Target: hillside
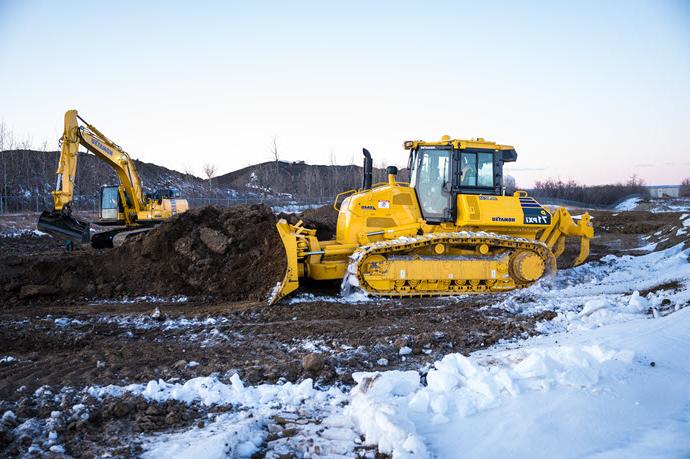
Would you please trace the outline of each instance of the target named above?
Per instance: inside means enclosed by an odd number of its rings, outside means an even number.
[[[340,192],[360,186],[362,181],[362,166],[347,166],[308,165],[303,163],[269,162],[251,166],[212,179],[211,183],[207,180],[150,163],[134,160],[146,193],[160,188],[171,187],[179,189],[193,207],[210,204],[227,205],[239,202],[268,202],[272,205],[290,204],[294,202],[325,202]],[[0,212],[39,211],[52,205],[50,192],[55,189],[56,176],[55,171],[59,155],[59,151],[8,150],[0,152]],[[75,205],[83,210],[96,209],[96,198],[100,186],[118,183],[117,177],[110,167],[90,154],[80,152],[75,191]],[[373,183],[385,180],[385,171],[374,168]],[[399,180],[407,180],[407,171],[400,171]]]
[[[216,186],[238,190],[260,190],[280,195],[288,194],[295,197],[331,197],[342,191],[358,187],[362,184],[363,167],[354,165],[311,165],[300,162],[273,161],[250,166],[218,177],[213,180]],[[385,169],[373,169],[373,183],[385,181],[386,177]],[[408,181],[408,172],[406,168],[399,173],[398,179],[402,181]]]
[[[51,205],[50,192],[55,189],[56,178],[55,171],[59,155],[58,151],[10,150],[0,152],[0,194],[8,211],[21,210],[40,210]],[[146,193],[165,186],[179,188],[186,196],[194,197],[209,195],[208,184],[200,178],[185,174],[154,164],[134,160],[142,180]],[[80,152],[75,191],[75,201],[83,206],[92,207],[99,189],[102,185],[118,183],[116,175],[110,167],[90,154]]]

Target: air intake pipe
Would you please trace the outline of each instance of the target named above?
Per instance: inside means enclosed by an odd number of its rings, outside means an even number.
[[[365,190],[371,189],[372,183],[372,175],[373,161],[370,152],[365,148],[363,148],[364,161],[363,164],[363,176],[362,189]]]

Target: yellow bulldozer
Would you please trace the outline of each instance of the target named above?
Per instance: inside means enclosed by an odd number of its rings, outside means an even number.
[[[372,160],[369,151],[364,150],[364,175],[362,188],[341,193],[335,198],[334,207],[339,213],[335,240],[319,241],[316,230],[304,228],[301,221],[294,225],[281,218],[276,225],[287,257],[287,268],[283,281],[276,286],[268,302],[274,303],[298,288],[301,277],[316,280],[343,280],[343,285],[358,287],[369,295],[399,297],[452,295],[477,292],[499,292],[526,287],[556,271],[556,259],[564,253],[566,237],[579,238],[579,253],[572,264],[580,265],[589,256],[589,241],[595,236],[588,212],[574,219],[564,207],[550,210],[521,190],[507,196],[503,184],[503,164],[518,160],[513,146],[499,144],[482,139],[462,140],[443,136],[440,141],[406,141],[403,146],[409,151],[410,183],[396,181],[397,167],[387,167],[388,182],[372,184]]]
[[[179,191],[173,188],[157,190],[153,193],[145,193],[133,160],[121,147],[107,137],[102,132],[79,116],[77,110],[68,110],[64,117],[64,130],[60,141],[61,149],[57,172],[57,187],[52,193],[54,204],[53,209],[44,211],[39,218],[37,228],[54,236],[68,241],[68,248],[72,247],[74,243],[83,244],[90,242],[96,248],[104,248],[116,246],[123,242],[127,236],[149,230],[163,221],[188,210],[188,202],[184,199],[180,199]],[[115,228],[91,235],[90,222],[76,217],[72,212],[73,199],[78,160],[78,150],[81,145],[107,164],[116,172],[120,184],[102,186],[99,193],[99,217],[96,223],[100,226],[106,226]]]

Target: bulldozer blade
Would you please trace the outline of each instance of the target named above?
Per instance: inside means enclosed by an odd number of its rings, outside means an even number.
[[[286,256],[287,265],[286,272],[282,281],[273,290],[268,300],[268,304],[274,304],[290,293],[299,288],[299,270],[297,258],[297,239],[294,231],[294,227],[284,219],[280,219],[276,225],[277,229],[282,241]]]
[[[70,240],[80,244],[90,243],[90,226],[89,222],[77,219],[61,212],[49,211],[45,210],[40,216],[37,225],[38,230],[49,234],[57,238]]]

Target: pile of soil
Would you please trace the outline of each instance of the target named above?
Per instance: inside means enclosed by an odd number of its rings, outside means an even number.
[[[275,228],[276,219],[269,207],[260,204],[237,206],[225,209],[210,207],[192,210],[161,225],[154,230],[126,242],[123,246],[109,250],[89,250],[70,253],[57,253],[34,257],[14,255],[0,258],[0,298],[4,303],[82,300],[86,298],[117,298],[147,295],[167,296],[180,295],[229,301],[264,300],[285,272],[285,258],[282,244]]]
[[[1,257],[6,257],[12,255],[26,256],[31,255],[44,254],[50,252],[60,253],[65,251],[65,243],[61,240],[45,236],[39,236],[30,232],[25,232],[18,235],[6,236],[0,234],[0,249]]]
[[[290,223],[295,224],[301,219],[305,227],[317,230],[317,236],[319,240],[333,240],[336,236],[336,232],[338,213],[331,205],[328,205],[313,209],[308,209],[298,214],[290,214],[282,213],[277,216],[286,220]]]

